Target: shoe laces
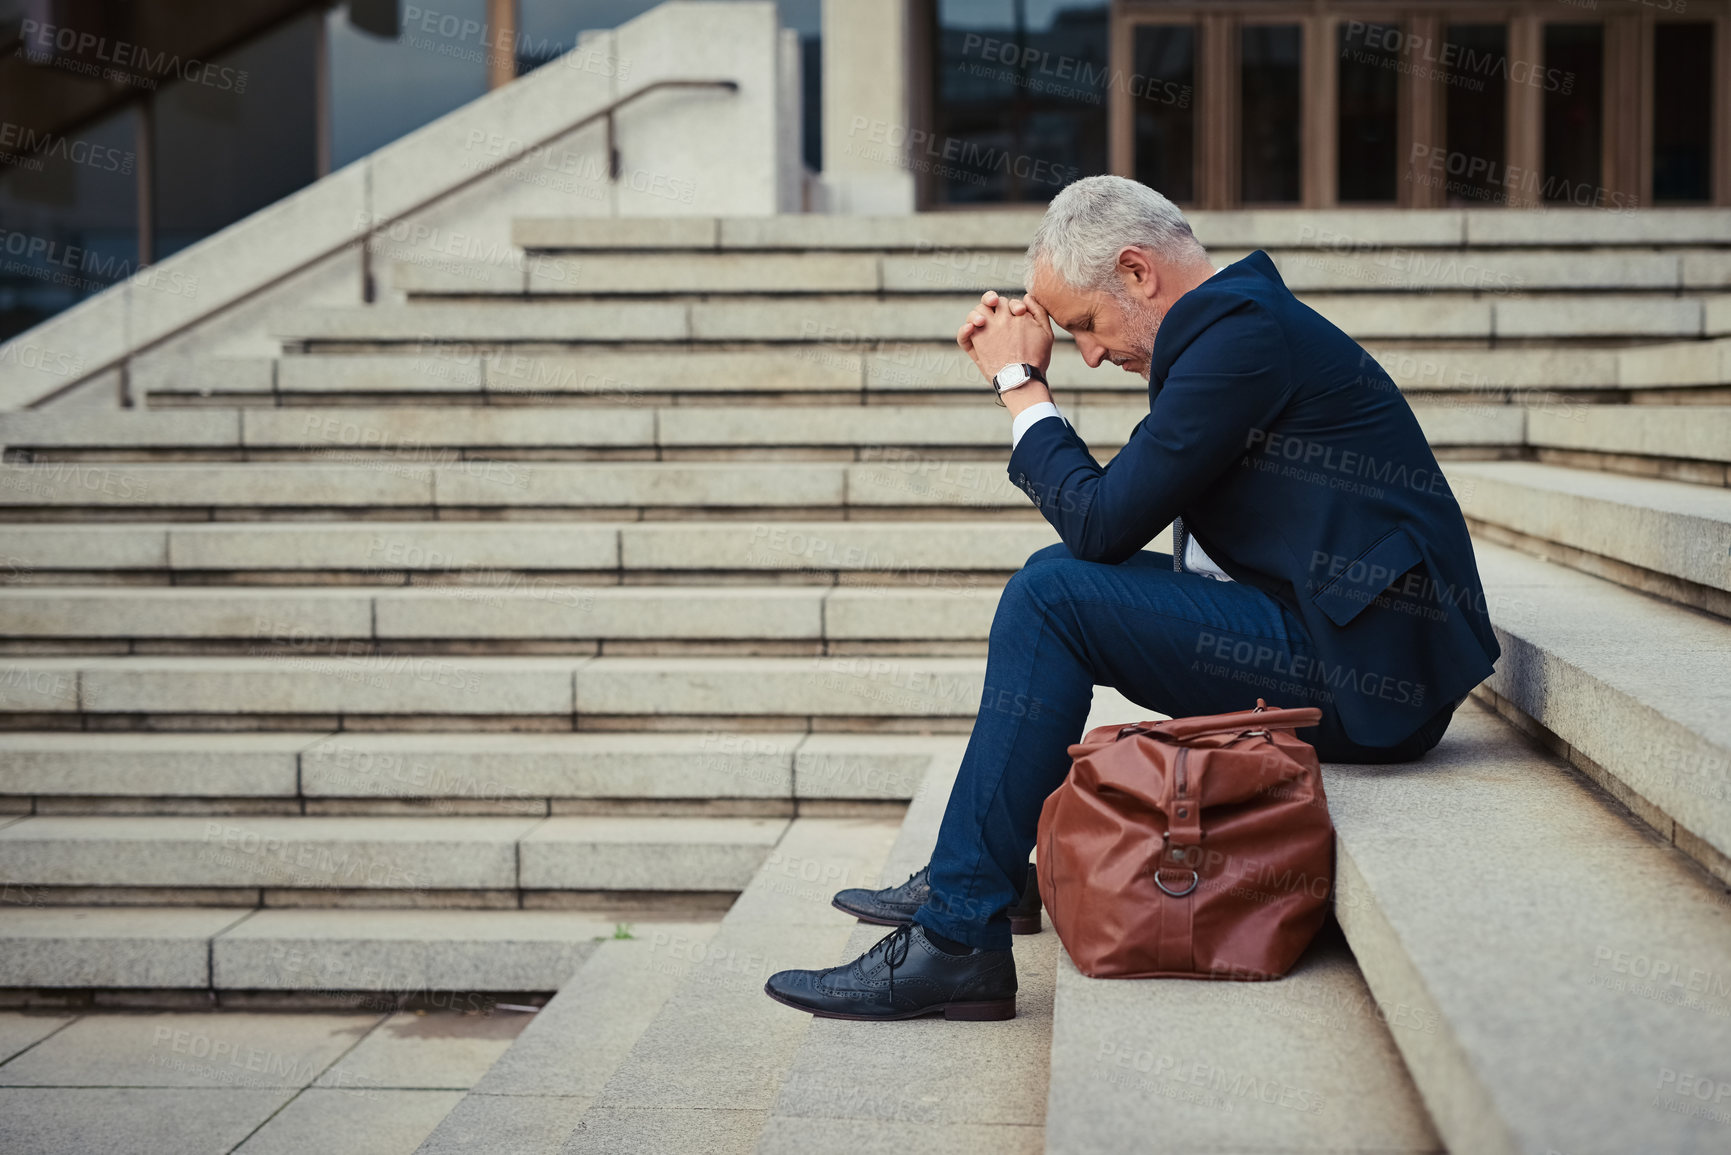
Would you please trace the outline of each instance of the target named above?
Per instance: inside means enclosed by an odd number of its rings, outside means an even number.
[[[876,954],[881,948],[884,952],[884,958],[888,968],[889,999],[893,1005],[894,999],[894,985],[896,969],[904,964],[911,946],[913,923],[899,926],[867,951],[867,958]]]

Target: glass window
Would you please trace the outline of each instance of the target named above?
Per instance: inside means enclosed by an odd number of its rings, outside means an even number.
[[[931,174],[935,200],[944,203],[1045,202],[1076,178],[1107,171],[1108,3],[1085,0],[938,0],[932,140],[911,144],[909,162],[917,172]]]
[[[486,0],[442,0],[436,8],[407,7],[393,37],[379,34],[392,26],[368,18],[371,6],[356,8],[353,20],[348,3],[332,9],[327,16],[331,168],[338,169],[486,93],[488,82],[488,32],[486,28]]]
[[[518,20],[516,46],[518,75],[526,73],[571,50],[583,32],[617,28],[660,4],[662,0],[518,0]],[[815,40],[819,37],[822,0],[776,0],[781,26],[798,32],[803,40]]]
[[[1706,201],[1712,197],[1711,158],[1714,28],[1712,23],[1661,22],[1654,26],[1653,193],[1654,201]]]
[[[1135,135],[1135,178],[1180,203],[1195,201],[1195,127],[1196,31],[1192,25],[1136,25],[1133,48],[1133,74],[1127,81]]]
[[[223,57],[198,80],[183,80],[163,87],[149,104],[155,150],[152,171],[155,222],[152,260],[161,259],[315,181],[318,175],[316,104],[313,93],[321,17],[309,13]]]
[[[1301,96],[1302,28],[1298,25],[1251,25],[1240,29],[1240,199],[1245,203],[1288,203],[1301,201]]]
[[[11,161],[0,173],[0,340],[5,340],[136,272],[138,266],[136,112],[128,107],[92,125],[65,132],[32,132],[30,140],[9,140],[2,149]]]
[[[1507,204],[1516,181],[1528,182],[1526,174],[1510,174],[1507,167],[1507,130],[1508,30],[1503,24],[1450,24],[1445,31],[1446,92],[1444,102],[1446,148],[1438,155],[1429,147],[1414,147],[1414,176],[1443,184],[1449,205]]]
[[[1601,24],[1549,24],[1544,29],[1543,180],[1541,195],[1545,201],[1589,207],[1606,203],[1610,194],[1602,192],[1604,32]]]
[[[1384,25],[1351,20],[1338,24],[1337,103],[1337,197],[1342,202],[1392,202],[1397,198],[1398,121],[1402,33],[1399,25]]]

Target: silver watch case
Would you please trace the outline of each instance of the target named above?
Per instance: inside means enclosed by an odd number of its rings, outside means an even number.
[[[1035,379],[1033,367],[1025,363],[1016,363],[1004,367],[992,379],[993,387],[999,394],[1022,386]]]

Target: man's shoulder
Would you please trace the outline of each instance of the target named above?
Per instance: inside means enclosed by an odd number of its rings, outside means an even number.
[[[1156,338],[1152,370],[1161,377],[1186,353],[1195,352],[1211,359],[1227,352],[1239,357],[1267,354],[1269,344],[1284,345],[1282,330],[1286,321],[1284,304],[1293,299],[1266,254],[1260,251],[1226,266],[1180,298],[1165,316]]]

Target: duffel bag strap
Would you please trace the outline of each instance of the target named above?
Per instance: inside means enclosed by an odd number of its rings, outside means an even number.
[[[1201,842],[1201,779],[1207,765],[1206,755],[1181,747],[1173,759],[1172,796],[1166,803],[1167,832],[1154,873],[1154,882],[1161,893],[1160,970],[1186,973],[1194,968],[1194,901],[1191,896],[1200,882]]]
[[[1283,708],[1269,708],[1259,699],[1256,709],[1226,714],[1173,719],[1158,725],[1158,729],[1149,732],[1180,742],[1204,736],[1222,733],[1296,729],[1319,725],[1323,712],[1317,707]]]

